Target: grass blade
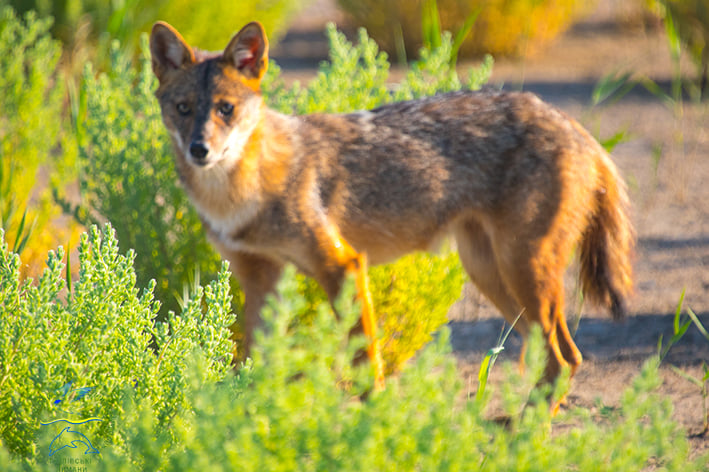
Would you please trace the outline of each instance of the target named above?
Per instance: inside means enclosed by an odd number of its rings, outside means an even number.
[[[609,153],[612,153],[616,146],[621,143],[629,141],[629,134],[627,128],[619,131],[610,137],[603,140],[602,139],[600,143],[605,150]]]
[[[71,297],[72,291],[71,263],[70,252],[71,254],[71,240],[69,240],[69,244],[67,246],[66,259],[66,279],[67,293],[67,297]]]
[[[450,62],[451,67],[455,67],[457,60],[459,51],[463,43],[471,31],[483,7],[478,7],[467,17],[462,27],[458,31],[455,36],[452,46]]]
[[[673,109],[677,102],[674,98],[664,91],[656,82],[646,76],[645,78],[641,79],[640,82],[643,86],[648,91],[664,103],[668,108]]]
[[[32,232],[33,223],[29,228],[25,229],[27,213],[28,209],[26,208],[21,219],[17,232],[15,241],[12,252],[19,254],[23,251],[27,243]]]
[[[601,78],[592,92],[592,105],[596,106],[608,100],[613,103],[619,100],[624,96],[635,86],[635,82],[630,80],[632,72],[626,72],[619,76],[615,73],[608,74]]]
[[[683,301],[685,297],[686,290],[684,289],[683,288],[676,310],[674,318],[674,333],[677,333],[679,329],[680,319],[683,303]]]
[[[690,375],[673,365],[670,365],[670,367],[674,373],[678,375],[693,384],[701,388],[703,387],[703,382],[698,379],[697,379]]]
[[[497,345],[489,350],[486,354],[481,364],[478,375],[479,387],[476,396],[476,401],[479,402],[481,401],[485,391],[490,372],[498,356],[504,349],[504,345],[512,330],[524,312],[524,310],[522,310],[515,320],[499,339]]]
[[[486,354],[482,362],[478,375],[479,387],[475,398],[476,402],[481,402],[485,391],[489,375],[499,354],[505,349],[500,345],[490,349]]]
[[[695,313],[690,309],[687,310],[687,311],[690,318],[697,328],[708,341],[709,339],[709,334]]]
[[[422,30],[424,47],[430,50],[437,49],[441,44],[441,33],[439,13],[436,0],[426,0],[422,5]]]

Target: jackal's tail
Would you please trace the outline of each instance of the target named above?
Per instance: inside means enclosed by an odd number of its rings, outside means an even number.
[[[597,191],[598,206],[584,234],[580,247],[580,275],[584,296],[593,303],[608,308],[614,319],[621,319],[625,314],[625,300],[632,290],[632,278],[631,255],[633,248],[634,234],[628,213],[628,199],[625,186],[612,162],[604,154],[599,161],[599,171],[601,175],[601,184]]]

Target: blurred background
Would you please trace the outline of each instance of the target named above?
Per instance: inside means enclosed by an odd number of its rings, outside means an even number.
[[[274,46],[289,32],[295,35],[285,42],[304,37],[305,32],[322,35],[326,21],[334,21],[339,28],[351,33],[363,26],[381,48],[389,53],[391,62],[403,63],[417,56],[419,49],[431,41],[430,29],[436,28],[456,34],[464,30],[466,34],[458,53],[464,58],[473,58],[490,53],[496,58],[505,57],[525,58],[541,55],[562,34],[575,24],[595,15],[604,19],[595,26],[642,30],[662,28],[662,21],[671,16],[689,55],[700,70],[706,70],[709,5],[706,0],[443,0],[266,0],[204,2],[192,0],[56,0],[9,0],[9,4],[19,13],[35,10],[40,17],[53,17],[52,34],[62,42],[67,61],[84,60],[116,38],[125,47],[136,47],[141,33],[147,32],[153,22],[159,19],[171,23],[193,44],[205,49],[219,50],[240,26],[256,18],[263,23]],[[290,57],[314,58],[313,51],[289,48]]]

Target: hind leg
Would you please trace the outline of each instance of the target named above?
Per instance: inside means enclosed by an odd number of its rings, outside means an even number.
[[[542,327],[549,355],[545,378],[552,382],[565,366],[569,366],[573,374],[582,361],[582,357],[570,334],[563,311],[563,274],[567,251],[561,248],[544,252],[532,250],[528,240],[522,237],[505,238],[501,235],[491,238],[478,222],[470,220],[458,226],[455,234],[462,263],[474,283],[480,290],[498,309],[509,323],[513,323],[521,312],[522,316],[514,326],[525,338],[520,360],[522,366],[530,323],[537,323]]]
[[[542,327],[549,356],[545,376],[546,380],[553,382],[564,367],[570,367],[572,375],[582,362],[582,357],[569,332],[564,313],[563,276],[567,252],[563,248],[543,242],[531,243],[523,238],[498,238],[493,246],[501,275],[511,294],[525,309],[525,316],[529,322],[537,323]]]
[[[508,290],[498,269],[498,265],[494,254],[492,245],[489,238],[480,224],[473,220],[468,220],[460,225],[454,232],[460,258],[463,266],[471,280],[484,296],[493,303],[507,321],[523,336],[524,342],[520,356],[520,369],[523,370],[526,347],[526,342],[529,326],[522,307]]]
[[[571,371],[571,376],[573,376],[582,362],[582,355],[577,347],[569,330],[564,312],[560,312],[556,321],[557,338],[562,356],[569,364]]]

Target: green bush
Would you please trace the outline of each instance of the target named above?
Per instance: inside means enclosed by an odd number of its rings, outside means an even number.
[[[387,374],[396,370],[409,358],[431,339],[431,334],[446,322],[448,312],[453,303],[460,297],[466,276],[455,251],[446,251],[443,255],[436,256],[420,253],[407,256],[401,260],[388,266],[381,266],[370,269],[370,285],[382,336],[380,340],[381,352]]]
[[[567,28],[583,10],[584,2],[577,0],[437,0],[441,28],[450,31],[458,31],[475,11],[480,11],[469,38],[463,43],[461,50],[462,56],[468,56],[485,54],[522,56],[539,50]],[[383,48],[392,53],[403,44],[409,54],[418,50],[424,43],[424,33],[422,26],[422,16],[425,23],[428,13],[422,13],[432,0],[338,0],[338,4],[346,11],[355,25],[365,27]]]
[[[181,316],[172,316],[169,326],[154,322],[157,309],[150,285],[140,292],[132,266],[134,254],[121,255],[110,227],[82,236],[80,278],[65,295],[60,250],[48,257],[46,272],[36,285],[18,281],[19,258],[0,244],[0,426],[0,458],[4,470],[56,470],[68,460],[82,460],[88,470],[252,470],[257,467],[271,471],[344,470],[446,470],[543,471],[554,470],[605,471],[656,469],[671,471],[702,470],[709,464],[707,456],[689,462],[686,435],[672,422],[669,401],[652,392],[660,383],[656,359],[649,363],[621,397],[621,407],[598,419],[585,410],[574,410],[552,421],[545,391],[534,387],[544,371],[544,346],[539,328],[532,332],[524,377],[513,365],[505,364],[506,379],[496,393],[489,390],[482,402],[464,400],[446,330],[380,392],[371,392],[372,378],[366,366],[354,368],[350,362],[365,339],[349,340],[348,333],[360,310],[353,302],[354,284],[349,280],[336,306],[343,319],[337,322],[328,304],[318,305],[310,328],[296,322],[310,309],[290,268],[264,311],[265,329],[258,333],[252,361],[232,374],[227,369],[230,353],[227,327],[230,322],[226,269],[203,291],[199,288]],[[38,423],[64,416],[70,407],[79,416],[101,419],[81,429],[99,453],[83,455],[83,448],[59,451],[51,458],[48,451],[57,431]],[[487,399],[499,393],[510,420],[507,426],[485,419]],[[156,337],[154,350],[149,347],[151,335]],[[55,405],[59,396],[67,405]]]
[[[68,242],[72,235],[78,233],[75,229],[56,225],[54,220],[61,214],[61,208],[54,203],[47,183],[40,177],[44,173],[49,174],[52,185],[60,189],[68,185],[77,148],[65,126],[67,121],[63,110],[66,86],[57,69],[62,46],[50,36],[51,19],[39,19],[31,12],[19,18],[10,7],[0,5],[0,225],[15,248],[23,248],[23,275],[39,274],[44,257],[49,249]],[[58,155],[62,154],[61,163]]]
[[[369,37],[365,29],[358,30],[358,44],[351,44],[342,33],[338,32],[333,24],[328,24],[326,32],[330,43],[329,60],[320,65],[316,78],[304,87],[298,82],[288,89],[279,77],[280,71],[276,64],[271,63],[262,87],[264,96],[271,107],[284,113],[302,114],[321,112],[348,112],[376,107],[387,103],[424,97],[443,92],[465,89],[477,90],[487,82],[491,74],[493,62],[491,56],[486,56],[479,67],[469,69],[468,76],[461,80],[451,62],[452,41],[449,34],[444,34],[439,48],[422,50],[419,59],[411,63],[403,80],[399,83],[392,82],[389,75],[390,65],[387,54],[380,51],[375,41]]]
[[[112,227],[106,226],[100,233],[96,227],[82,236],[79,248],[79,279],[67,287],[64,281],[63,248],[49,254],[46,269],[36,284],[31,280],[21,282],[19,274],[20,257],[9,252],[3,237],[0,243],[0,443],[8,450],[21,457],[37,457],[46,455],[46,450],[39,451],[34,435],[46,432],[39,422],[66,416],[70,407],[76,415],[102,418],[90,431],[118,447],[128,447],[134,439],[131,434],[116,427],[128,418],[124,409],[127,394],[134,401],[152,404],[156,427],[167,425],[175,415],[187,406],[187,381],[216,382],[224,379],[231,361],[231,346],[228,327],[232,321],[227,267],[223,266],[218,278],[204,289],[196,287],[180,316],[171,313],[166,323],[154,321],[160,303],[153,298],[154,281],[138,289],[133,267],[135,253],[120,254]],[[203,361],[203,368],[196,379],[183,374],[196,355]],[[76,388],[70,396],[68,385],[93,389],[80,402],[76,401]]]

